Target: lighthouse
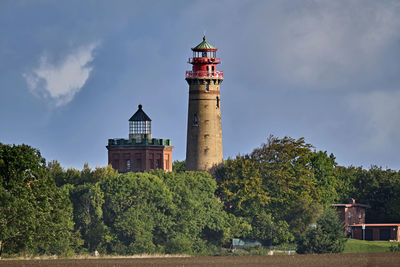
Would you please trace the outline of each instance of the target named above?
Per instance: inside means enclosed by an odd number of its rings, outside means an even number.
[[[190,58],[188,63],[192,64],[192,71],[186,71],[186,80],[189,86],[189,98],[187,128],[186,170],[199,171],[206,171],[223,161],[221,115],[221,107],[220,86],[223,80],[223,71],[216,71],[216,65],[220,63],[220,59],[215,55],[218,49],[209,44],[204,36],[202,42],[192,49],[194,56]]]

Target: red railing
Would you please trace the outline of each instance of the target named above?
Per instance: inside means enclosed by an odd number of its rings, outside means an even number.
[[[186,78],[208,78],[206,77],[215,78],[223,78],[223,71],[216,71],[212,72],[202,71],[186,71]]]
[[[188,63],[192,64],[195,63],[201,63],[216,64],[220,64],[220,58],[200,57],[196,57],[194,58],[190,58],[188,59]]]

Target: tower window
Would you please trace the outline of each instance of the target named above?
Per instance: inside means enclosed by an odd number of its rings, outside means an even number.
[[[202,52],[202,57],[207,57],[207,52]]]
[[[206,84],[205,91],[208,92],[209,92],[209,84]]]
[[[131,164],[130,160],[127,160],[126,163],[126,170],[129,171],[131,170]]]
[[[216,108],[219,109],[220,105],[220,100],[218,96],[216,98]]]
[[[199,126],[198,123],[198,117],[196,112],[194,115],[193,122],[193,126]]]

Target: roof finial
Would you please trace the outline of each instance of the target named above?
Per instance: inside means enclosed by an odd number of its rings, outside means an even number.
[[[203,42],[206,42],[206,36],[204,34],[203,38]]]
[[[138,109],[142,109],[142,105],[140,103],[138,106]]]

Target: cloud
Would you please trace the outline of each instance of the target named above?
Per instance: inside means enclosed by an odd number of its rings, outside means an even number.
[[[280,35],[278,39],[280,43],[278,55],[282,72],[287,73],[289,79],[295,83],[299,82],[323,87],[345,83],[370,72],[376,65],[376,61],[383,56],[388,46],[396,42],[400,36],[400,15],[400,3],[395,1],[349,1],[310,1],[298,9],[291,10],[283,23]]]
[[[64,57],[60,62],[52,63],[46,55],[42,56],[38,67],[34,69],[29,73],[24,73],[23,76],[31,92],[36,95],[46,98],[51,99],[56,106],[61,106],[69,103],[82,88],[89,77],[93,67],[89,65],[94,59],[93,53],[95,48],[98,46],[98,43],[93,43],[79,48]]]
[[[350,98],[349,101],[351,108],[363,118],[365,135],[367,135],[368,148],[372,150],[379,150],[386,149],[391,146],[395,142],[400,141],[398,133],[400,130],[400,117],[397,115],[400,114],[400,91],[388,91],[378,90],[380,91],[375,91],[364,94],[357,94]]]

